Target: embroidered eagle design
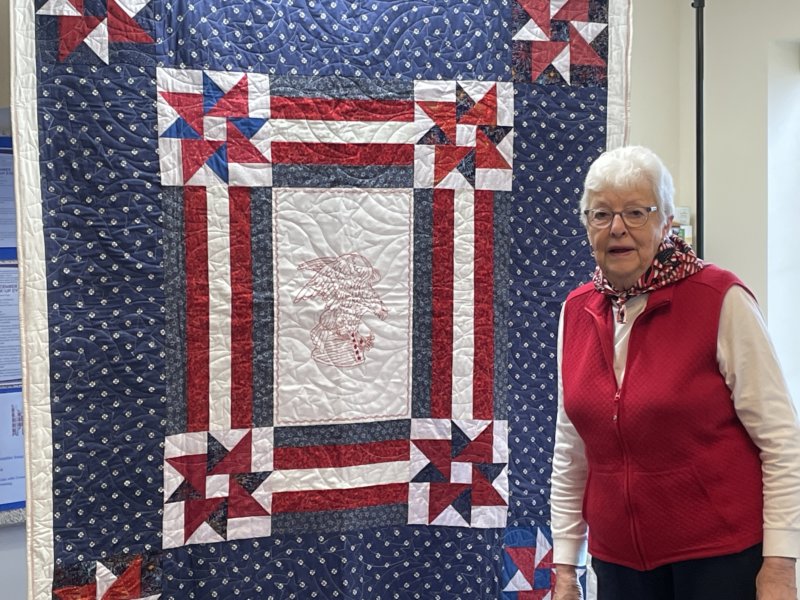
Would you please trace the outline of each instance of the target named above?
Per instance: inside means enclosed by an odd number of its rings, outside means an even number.
[[[373,287],[380,280],[380,274],[367,259],[358,254],[349,253],[336,257],[322,257],[303,262],[297,267],[303,271],[309,271],[314,274],[294,298],[294,304],[313,298],[324,300],[325,305],[314,328],[309,332],[313,346],[312,357],[318,362],[344,368],[357,366],[364,363],[366,352],[374,346],[374,334],[362,327],[364,314],[371,313],[384,321],[389,312]]]

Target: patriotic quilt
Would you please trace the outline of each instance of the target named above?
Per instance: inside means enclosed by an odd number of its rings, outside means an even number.
[[[622,0],[13,0],[14,119],[20,241],[30,598],[71,600],[323,598],[548,600],[553,579],[548,494],[556,405],[555,345],[559,307],[569,290],[588,277],[593,265],[576,210],[584,173],[595,156],[624,140],[628,7]]]

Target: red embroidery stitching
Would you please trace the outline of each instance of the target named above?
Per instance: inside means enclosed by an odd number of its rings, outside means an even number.
[[[295,303],[312,298],[320,298],[326,303],[316,325],[309,334],[313,344],[312,357],[318,362],[344,368],[360,365],[366,360],[366,352],[374,346],[374,334],[369,331],[363,334],[359,330],[364,315],[370,311],[383,321],[388,314],[388,310],[372,287],[380,280],[380,274],[367,259],[358,254],[351,253],[336,257],[322,257],[301,263],[298,269],[315,272],[311,278],[294,298]]]

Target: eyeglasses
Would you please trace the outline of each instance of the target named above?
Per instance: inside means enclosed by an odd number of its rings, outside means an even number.
[[[585,210],[583,213],[586,216],[588,224],[592,227],[600,229],[608,227],[612,224],[615,215],[620,215],[625,225],[630,228],[638,228],[644,226],[648,219],[649,214],[658,210],[658,206],[651,206],[647,207],[635,207],[627,208],[621,211],[613,211],[603,208]]]

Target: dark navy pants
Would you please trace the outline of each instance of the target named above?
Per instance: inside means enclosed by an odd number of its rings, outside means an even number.
[[[684,561],[670,564],[648,571],[639,571],[603,561],[593,557],[592,566],[597,577],[597,600],[756,600],[755,580],[762,563],[762,546],[759,544],[739,553],[717,557]]]

